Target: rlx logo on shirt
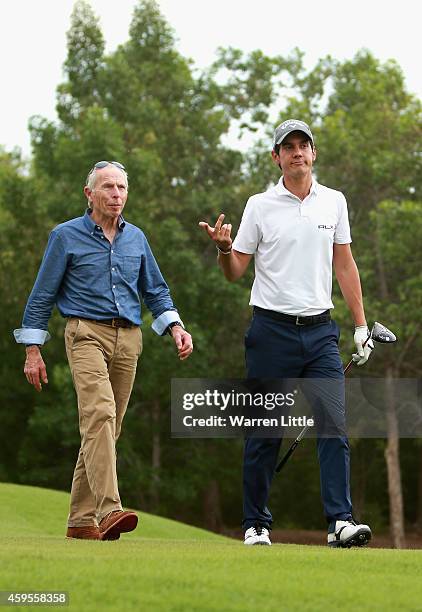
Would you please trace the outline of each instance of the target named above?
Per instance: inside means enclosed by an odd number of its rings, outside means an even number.
[[[318,225],[318,229],[325,229],[330,230],[334,229],[334,226],[332,225],[326,225],[320,224],[322,225]]]

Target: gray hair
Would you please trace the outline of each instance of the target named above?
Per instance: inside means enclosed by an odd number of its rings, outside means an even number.
[[[86,185],[91,191],[95,189],[97,169],[95,166],[90,170],[86,180]],[[123,169],[122,168],[118,168],[122,173],[124,176],[125,181],[127,190],[128,190],[128,176],[127,172]],[[111,163],[110,163],[109,165],[115,165]]]

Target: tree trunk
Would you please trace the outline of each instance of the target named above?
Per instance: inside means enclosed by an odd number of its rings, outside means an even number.
[[[399,434],[397,416],[395,406],[393,370],[390,365],[387,369],[385,382],[386,392],[385,396],[386,406],[387,432],[387,444],[385,450],[385,458],[387,466],[389,498],[390,506],[390,531],[393,542],[393,547],[399,549],[405,547],[405,538],[404,519],[399,450]]]
[[[208,486],[204,493],[203,502],[204,525],[208,529],[215,532],[221,531],[222,523],[222,515],[221,510],[219,486],[217,481],[214,479],[208,482]]]
[[[150,494],[151,499],[152,511],[156,512],[160,502],[160,478],[161,456],[160,429],[160,404],[158,400],[155,400],[152,407],[152,455],[151,460],[152,472]]]
[[[392,366],[389,365],[386,370],[385,387],[385,401],[387,425],[387,444],[385,450],[385,459],[387,467],[390,513],[390,531],[392,538],[394,548],[403,548],[405,544],[404,517],[399,452],[399,433],[394,394],[394,372]],[[375,249],[377,262],[379,287],[381,300],[386,303],[390,300],[379,228],[379,218],[377,214],[376,220],[375,243]]]
[[[416,528],[418,532],[422,532],[422,446],[419,449],[419,460],[418,481],[417,485],[418,489],[417,494],[417,509],[416,524]]]

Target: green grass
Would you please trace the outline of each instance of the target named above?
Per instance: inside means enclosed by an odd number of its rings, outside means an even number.
[[[0,590],[67,590],[70,596],[70,609],[83,612],[92,610],[141,611],[239,611],[260,610],[280,612],[306,610],[313,612],[335,610],[395,611],[400,610],[413,611],[422,610],[422,551],[407,550],[359,549],[343,550],[320,547],[289,545],[274,545],[270,547],[244,547],[242,543],[173,521],[141,513],[139,529],[115,542],[97,542],[65,540],[64,533],[68,504],[68,494],[42,489],[4,484],[0,488]]]

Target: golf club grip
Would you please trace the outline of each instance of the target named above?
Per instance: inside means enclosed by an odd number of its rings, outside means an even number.
[[[285,455],[281,460],[277,466],[275,470],[276,473],[279,473],[283,467],[298,445],[300,441],[296,439],[289,449]]]

